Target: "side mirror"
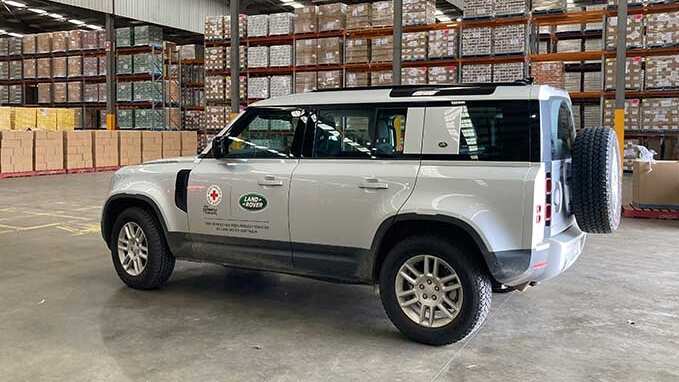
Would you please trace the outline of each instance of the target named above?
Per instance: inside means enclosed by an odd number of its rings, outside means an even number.
[[[221,158],[225,157],[228,153],[228,138],[225,136],[218,136],[213,139],[212,145],[212,149],[214,158]]]

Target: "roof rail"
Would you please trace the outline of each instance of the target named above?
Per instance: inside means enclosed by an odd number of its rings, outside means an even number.
[[[458,84],[454,83],[446,84],[434,84],[412,85],[393,85],[379,86],[357,87],[337,89],[318,89],[311,92],[318,93],[342,91],[356,91],[379,90],[392,90],[391,95],[393,97],[401,96],[399,97],[410,96],[416,92],[427,91],[431,91],[447,89],[491,89],[494,91],[497,87],[518,86],[527,86],[533,84],[533,78],[529,78],[510,82],[482,83],[470,83]]]

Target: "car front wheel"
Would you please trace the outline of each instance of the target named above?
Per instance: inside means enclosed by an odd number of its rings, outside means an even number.
[[[484,321],[489,311],[492,293],[491,280],[471,252],[462,246],[458,246],[442,238],[434,236],[417,236],[403,240],[392,249],[383,263],[380,274],[380,294],[386,313],[394,324],[406,337],[421,343],[438,346],[450,344],[462,340],[479,328]]]

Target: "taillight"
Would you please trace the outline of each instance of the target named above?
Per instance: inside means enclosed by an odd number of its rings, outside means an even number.
[[[551,175],[547,173],[545,185],[545,189],[546,200],[545,205],[545,222],[546,226],[550,226],[552,218],[552,193],[553,185]]]

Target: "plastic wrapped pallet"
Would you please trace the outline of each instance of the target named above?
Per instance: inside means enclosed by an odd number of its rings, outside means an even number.
[[[269,66],[274,67],[287,67],[292,66],[292,45],[274,45],[269,48]]]
[[[24,60],[23,61],[23,78],[28,79],[36,78],[37,74],[37,67],[36,60],[34,59],[26,59]]]
[[[679,98],[659,98],[657,99],[644,99],[642,106],[642,123],[644,129],[655,130],[669,130],[671,129],[676,131],[679,125]]]
[[[578,71],[573,72],[564,72],[564,85],[565,85],[564,89],[569,92],[581,92],[582,90],[581,81],[582,83],[582,72]]]
[[[312,91],[317,89],[317,72],[299,72],[295,74],[295,93],[304,93]]]
[[[12,104],[20,104],[24,103],[23,100],[23,86],[21,85],[9,85],[8,88],[9,103]]]
[[[371,77],[370,86],[387,86],[393,84],[393,72],[390,70],[385,70],[381,71],[371,71]]]
[[[162,132],[158,131],[141,131],[141,139],[142,163],[144,163],[153,160],[157,160],[162,158]],[[136,110],[144,113],[134,113],[137,114],[149,114],[150,116],[149,110]],[[142,118],[146,118],[145,116]]]
[[[292,94],[292,76],[286,75],[279,75],[275,76],[270,76],[270,97],[276,97],[283,96]]]
[[[33,170],[33,133],[25,131],[0,131],[0,173],[18,173],[29,172]]]
[[[371,25],[371,10],[372,8],[370,3],[359,3],[357,4],[349,4],[347,10],[347,16],[346,27],[348,30],[369,28]]]
[[[627,48],[642,48],[644,44],[643,45],[644,35],[643,37],[644,29],[644,15],[630,15],[627,19]],[[606,45],[607,49],[615,49],[617,45],[617,17],[609,17],[606,32]]]
[[[97,102],[99,101],[99,97],[98,93],[99,89],[99,84],[85,83],[83,89],[83,102]]]
[[[464,65],[462,68],[462,83],[488,83],[492,82],[492,64],[473,64],[471,65]]]
[[[49,53],[52,51],[52,33],[42,33],[36,35],[36,47],[35,52],[40,54]]]
[[[163,39],[163,35],[162,28],[157,26],[147,25],[143,25],[139,26],[134,26],[134,46],[151,46],[158,47],[162,46]]]
[[[369,63],[369,43],[367,39],[363,38],[347,38],[345,42],[346,44],[345,63]]]
[[[295,62],[296,66],[317,65],[318,61],[317,62],[318,39],[304,39],[296,41],[295,57]]]
[[[106,57],[104,56],[100,56],[99,59],[99,75],[106,75],[107,73],[107,64]]]
[[[471,28],[462,30],[462,55],[467,56],[490,55],[492,52],[492,28],[488,27],[483,27],[481,28]]]
[[[68,99],[67,98],[67,84],[64,82],[57,82],[53,84],[53,92],[52,96],[54,104],[55,103],[66,103]]]
[[[269,35],[273,36],[276,35],[288,35],[293,33],[294,27],[293,22],[294,18],[294,14],[286,12],[287,13],[277,13],[269,15]]]
[[[319,71],[317,75],[318,89],[337,89],[341,88],[343,83],[342,78],[342,71],[336,70],[329,71]]]
[[[0,37],[0,57],[5,57],[9,55],[9,40],[6,38],[4,38]]]
[[[642,59],[641,57],[631,57],[626,59],[625,84],[625,88],[629,90],[641,90],[643,82]],[[616,77],[617,67],[615,58],[610,58],[606,60],[605,69],[605,85],[607,90],[616,89]]]
[[[9,79],[9,63],[6,61],[0,61],[0,80],[5,80]]]
[[[365,87],[369,86],[369,76],[368,72],[346,72],[345,79],[345,88],[361,87]]]
[[[12,56],[17,55],[21,55],[22,53],[22,39],[18,37],[11,37],[9,38],[8,39],[8,55]]]
[[[84,56],[83,58],[82,71],[84,76],[98,76],[99,72],[99,58],[95,56]]]
[[[9,79],[12,80],[21,80],[23,77],[23,61],[19,60],[9,61]]]
[[[318,65],[335,64],[341,64],[343,57],[343,40],[338,37],[332,37],[328,38],[322,38],[318,39]]]
[[[602,126],[601,119],[601,107],[598,105],[584,105],[583,110],[583,124],[582,128],[587,128],[600,127]]]
[[[67,88],[68,96],[68,102],[71,103],[75,103],[82,102],[82,83],[80,82],[68,82]]]
[[[522,24],[513,24],[509,25],[498,26],[494,29],[493,46],[493,51],[495,55],[518,53],[526,53],[526,25]]]
[[[225,65],[225,52],[224,47],[208,47],[205,51],[205,70],[224,70],[226,66]]]
[[[0,85],[0,105],[9,104],[9,87],[6,85]]]
[[[191,44],[186,45],[179,46],[179,50],[182,60],[199,60],[204,59],[205,53],[203,45]]]
[[[268,30],[269,22],[268,15],[251,15],[247,17],[247,33],[248,37],[263,37],[268,36]]]
[[[180,88],[178,80],[164,80],[165,95],[165,99],[167,103],[172,105],[178,104],[180,100]]]
[[[239,36],[242,38],[246,36],[247,32],[247,15],[241,13],[238,18],[239,32]],[[231,39],[231,20],[229,15],[223,17],[224,28],[223,33],[223,38],[229,40]]]
[[[133,55],[133,71],[135,74],[138,73],[161,74],[163,70],[163,63],[162,56],[158,54],[146,53],[142,53]]]
[[[347,8],[346,4],[340,3],[333,3],[331,4],[323,4],[318,7],[318,28],[319,32],[330,31],[344,30],[346,23]]]
[[[224,77],[220,76],[207,76],[205,79],[205,94],[206,100],[211,101],[225,101],[225,81]]]
[[[82,63],[82,56],[69,56],[67,59],[67,64],[68,68],[67,71],[68,77],[78,77],[82,76],[83,72]]]
[[[429,31],[428,40],[428,58],[432,59],[435,58],[451,58],[457,56],[457,46],[458,42],[457,37],[457,30],[452,28],[450,29],[442,29]]]
[[[269,81],[268,77],[248,77],[248,98],[253,99],[264,99],[269,98]]]
[[[157,81],[139,81],[133,83],[133,101],[138,102],[146,101],[149,102],[162,102],[162,85]]]
[[[594,39],[589,39],[585,40],[585,51],[600,51],[604,50],[603,44],[603,40],[599,38],[592,38]]]
[[[654,56],[646,58],[646,74],[645,72],[646,89],[674,89],[679,88],[679,55],[675,56]]]
[[[77,51],[82,50],[82,34],[83,32],[79,30],[73,30],[68,32],[68,50],[71,51]]]
[[[93,50],[99,48],[99,36],[97,31],[82,31],[82,50]]]
[[[524,15],[528,12],[528,2],[525,0],[501,0],[495,2],[495,16],[499,16]]]
[[[248,59],[248,68],[265,68],[269,66],[269,47],[265,46],[259,46],[255,47],[250,47],[247,49]]]
[[[402,59],[405,61],[415,61],[426,60],[427,56],[427,48],[428,32],[412,32],[410,33],[404,33],[402,41]]]
[[[96,86],[98,86],[98,98],[99,102],[107,102],[107,90],[108,88],[106,83],[104,82],[105,83],[100,83]]]
[[[131,102],[133,99],[133,86],[132,82],[118,82],[116,89],[117,101],[122,102]]]
[[[309,6],[305,6],[301,8],[296,8],[295,11],[294,31],[296,34],[301,33],[314,33],[318,31],[318,7],[314,5]]]
[[[133,55],[117,55],[117,64],[116,68],[117,70],[117,74],[133,74]]]
[[[67,77],[67,57],[55,57],[51,59],[52,63],[52,76],[55,78],[63,78]]]
[[[135,129],[146,129],[161,130],[166,128],[165,113],[165,109],[152,109],[136,109],[134,118],[135,120]]]
[[[239,58],[240,65],[241,69],[244,69],[247,65],[247,55],[246,51],[247,51],[246,47],[242,46],[241,46],[239,50],[240,55]],[[231,48],[229,47],[225,47],[225,66],[228,71],[231,68],[230,55]]]
[[[393,26],[393,1],[379,1],[371,4],[371,23],[372,27],[376,27]]]
[[[625,130],[641,130],[641,103],[639,99],[629,99],[625,101]],[[614,127],[615,125],[614,118],[615,120],[615,100],[606,99],[604,103],[603,127]]]
[[[463,12],[464,18],[489,18],[495,16],[495,8],[496,0],[465,0],[463,3]]]
[[[562,52],[578,52],[582,51],[582,44],[580,39],[577,39],[573,40],[559,40],[557,43],[557,52],[561,53]]]
[[[207,129],[215,130],[224,128],[226,125],[226,117],[227,111],[224,106],[207,106],[205,114],[206,120],[206,125]]]
[[[205,38],[207,40],[220,40],[224,38],[224,16],[208,16],[205,20],[204,28]]]
[[[402,68],[401,72],[402,80],[402,85],[418,85],[427,84],[427,67],[409,67],[407,68]]]
[[[51,103],[52,101],[52,83],[40,83],[37,85],[38,95],[38,103],[40,104]]]
[[[433,0],[403,0],[403,25],[409,26],[412,25],[427,25],[435,23],[436,2]]]
[[[241,99],[245,99],[247,94],[247,80],[246,76],[240,76],[239,79],[239,94]],[[229,99],[230,99],[231,88],[231,84],[232,82],[230,78],[231,77],[226,77],[225,80],[225,88],[224,86],[227,101]]]
[[[669,12],[667,13],[647,14],[646,24],[647,28],[646,33],[647,48],[655,47],[674,46],[679,40],[679,12]]]
[[[117,121],[119,129],[124,130],[133,129],[135,128],[134,117],[134,110],[128,109],[118,109],[117,112]]]
[[[116,47],[129,47],[133,45],[133,28],[129,27],[124,28],[116,28]]]
[[[393,60],[393,36],[384,36],[371,39],[371,63],[390,62]]]
[[[34,134],[34,154],[33,162],[34,164],[33,171],[45,171],[62,170],[64,167],[64,135],[62,132],[52,131],[36,131]]]
[[[525,79],[525,64],[521,62],[517,63],[511,63],[493,64],[493,82],[512,82]]]
[[[541,13],[544,12],[561,12],[567,10],[567,0],[532,0],[532,11]]]
[[[453,84],[457,83],[457,66],[435,66],[428,68],[428,84]]]
[[[184,112],[183,121],[184,119],[184,129],[189,130],[197,130],[205,126],[205,112],[198,110],[188,110]]]
[[[531,67],[531,74],[534,79],[536,84],[545,85],[550,85],[557,88],[562,89],[565,87],[564,69],[564,62],[534,62]]]
[[[25,35],[22,39],[22,44],[23,54],[35,54],[36,52],[36,35]]]

